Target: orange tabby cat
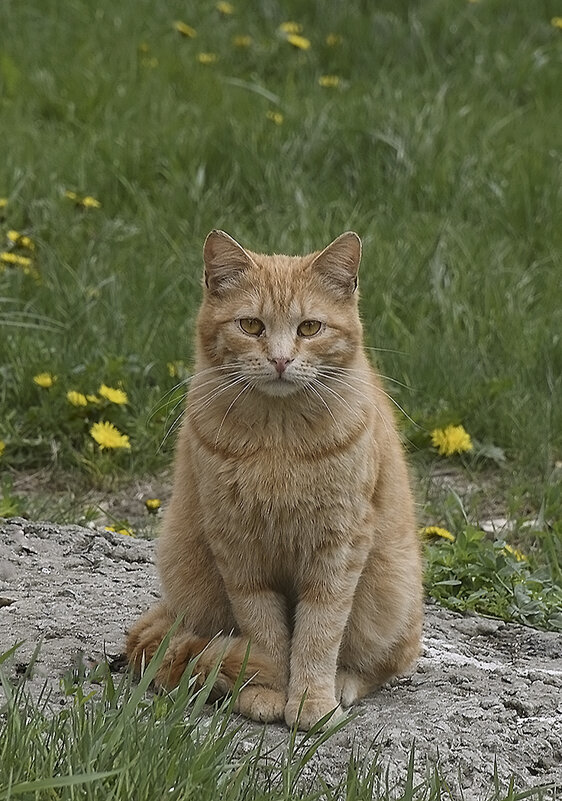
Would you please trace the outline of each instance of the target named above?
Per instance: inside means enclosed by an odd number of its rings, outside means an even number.
[[[321,252],[302,257],[266,256],[247,251],[223,231],[211,231],[204,245],[205,289],[197,326],[197,359],[177,448],[173,495],[166,513],[157,554],[164,598],[134,625],[127,640],[128,659],[137,669],[149,660],[178,615],[182,615],[182,627],[173,635],[156,682],[174,687],[191,657],[203,651],[196,668],[203,676],[222,657],[222,667],[215,687],[219,693],[230,690],[251,644],[246,671],[247,683],[238,696],[237,710],[258,721],[287,720],[306,729],[332,710],[350,705],[390,677],[411,668],[419,652],[422,617],[421,570],[412,499],[406,467],[389,400],[364,353],[356,290],[362,243],[356,233],[346,232]]]

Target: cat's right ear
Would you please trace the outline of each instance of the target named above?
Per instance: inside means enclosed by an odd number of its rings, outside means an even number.
[[[225,232],[221,230],[213,230],[208,235],[205,241],[203,252],[205,268],[204,278],[207,289],[212,293],[218,293],[235,285],[237,279],[253,262],[251,258],[241,245]]]

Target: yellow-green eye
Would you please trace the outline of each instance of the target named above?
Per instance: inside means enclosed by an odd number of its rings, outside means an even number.
[[[241,318],[239,321],[240,328],[246,333],[254,336],[258,336],[262,334],[265,329],[264,325],[259,319],[253,318]]]
[[[319,332],[322,326],[320,321],[311,320],[307,320],[302,322],[298,327],[297,331],[299,335],[305,337],[309,337],[313,336]]]

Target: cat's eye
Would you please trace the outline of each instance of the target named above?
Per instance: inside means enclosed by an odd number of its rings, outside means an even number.
[[[250,335],[257,336],[261,335],[265,329],[264,324],[259,319],[255,318],[242,318],[238,321],[240,327],[245,333]]]
[[[309,337],[313,336],[319,332],[322,326],[320,321],[311,320],[307,320],[302,322],[298,327],[297,331],[299,335],[305,337]]]

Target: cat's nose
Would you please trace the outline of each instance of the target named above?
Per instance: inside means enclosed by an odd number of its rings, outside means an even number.
[[[288,365],[292,360],[288,358],[273,358],[269,360],[274,366],[279,375],[282,375]]]

